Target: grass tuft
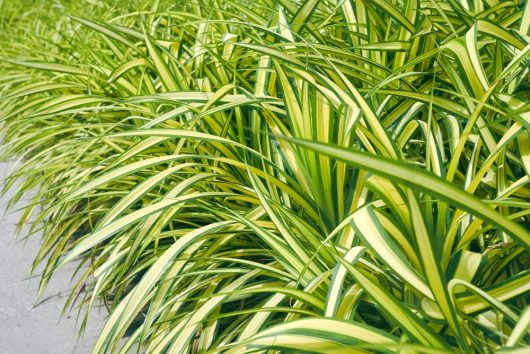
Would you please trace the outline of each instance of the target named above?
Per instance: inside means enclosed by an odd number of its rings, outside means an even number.
[[[12,205],[33,190],[37,191],[19,222],[44,241],[33,265],[45,263],[40,290],[44,289],[56,269],[74,260],[81,260],[65,309],[78,306],[83,328],[93,307],[104,303],[110,314],[93,352],[204,353],[296,352],[319,353],[484,353],[525,351],[530,344],[530,256],[530,122],[529,99],[530,5],[523,1],[416,1],[212,0],[135,2],[43,0],[5,1],[0,2],[0,121],[3,143],[2,158],[20,158],[16,168],[4,185],[4,192],[20,179]]]

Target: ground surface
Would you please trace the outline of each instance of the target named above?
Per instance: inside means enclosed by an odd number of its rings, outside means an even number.
[[[91,316],[83,338],[77,340],[76,312],[59,317],[68,292],[72,267],[67,267],[54,277],[45,294],[42,298],[43,302],[35,306],[38,284],[38,278],[30,279],[29,272],[32,261],[38,251],[40,241],[38,237],[34,237],[27,240],[16,238],[16,225],[20,212],[16,211],[5,213],[5,206],[11,195],[12,191],[0,199],[0,354],[38,354],[89,353],[101,328],[105,314],[103,310]],[[0,162],[0,182],[13,164]]]

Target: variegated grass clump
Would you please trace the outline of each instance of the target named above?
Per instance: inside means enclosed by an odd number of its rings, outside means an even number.
[[[41,1],[37,17],[27,13],[27,7],[2,2],[3,53],[0,110],[5,157],[18,156],[21,161],[4,188],[22,180],[14,201],[36,188],[34,203],[28,205],[20,225],[30,221],[44,241],[34,265],[45,262],[41,290],[57,268],[78,258],[82,261],[68,305],[80,304],[87,313],[102,300],[111,312],[93,352],[202,353],[298,352],[319,353],[391,352],[410,353],[463,353],[524,352],[530,343],[528,298],[530,287],[530,113],[529,98],[530,4],[516,1],[480,1],[349,0],[343,1],[239,0],[141,1],[129,5],[85,0],[79,4],[53,2],[66,13],[49,13],[51,4]]]

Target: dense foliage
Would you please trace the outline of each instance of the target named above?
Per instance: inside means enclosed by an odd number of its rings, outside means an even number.
[[[530,111],[529,98],[530,4],[524,1],[472,0],[299,0],[77,1],[0,1],[0,58],[0,112],[4,158],[19,157],[19,164],[3,188],[21,180],[13,204],[33,190],[37,191],[19,224],[32,223],[31,233],[44,240],[34,266],[45,262],[41,290],[57,268],[78,258],[82,261],[67,306],[78,304],[88,313],[102,301],[111,312],[93,352],[204,353],[286,352],[329,353],[386,352],[419,353],[480,353],[525,351],[530,343],[530,254]]]

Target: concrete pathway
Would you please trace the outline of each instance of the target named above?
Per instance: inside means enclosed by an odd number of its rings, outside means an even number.
[[[0,354],[47,354],[90,353],[101,328],[106,314],[104,310],[96,311],[90,318],[83,338],[77,340],[76,312],[60,317],[61,310],[69,293],[68,290],[73,269],[73,265],[64,269],[53,277],[42,299],[47,300],[35,306],[38,283],[38,278],[29,279],[29,271],[33,260],[38,251],[40,239],[36,236],[26,240],[15,238],[16,224],[21,213],[16,211],[5,214],[5,206],[13,192],[0,199]],[[2,181],[12,164],[0,162],[0,181]]]

